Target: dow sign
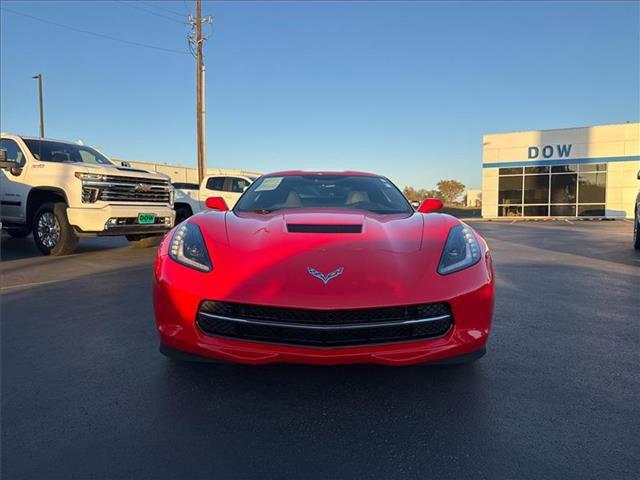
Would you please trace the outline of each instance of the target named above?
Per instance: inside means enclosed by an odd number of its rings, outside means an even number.
[[[558,158],[569,157],[571,153],[572,144],[565,144],[561,145],[528,146],[528,159],[536,159],[541,157],[547,159],[553,157],[555,154]]]

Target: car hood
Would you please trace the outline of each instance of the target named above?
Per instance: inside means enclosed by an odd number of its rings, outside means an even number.
[[[418,251],[421,246],[423,231],[423,220],[421,215],[377,215],[361,211],[299,211],[285,210],[266,215],[246,213],[232,214],[226,215],[226,226],[230,243],[247,252],[256,251],[268,251],[283,247],[299,250],[313,256],[332,251],[340,251],[359,252],[364,250],[397,253]]]
[[[265,215],[233,212],[200,214],[191,219],[201,227],[214,265],[212,280],[217,299],[247,303],[316,308],[357,308],[373,305],[391,305],[420,303],[431,295],[425,295],[425,283],[432,284],[437,280],[437,267],[449,228],[460,221],[450,216],[437,214],[381,215],[360,211],[319,211],[287,210]],[[319,230],[333,230],[338,226],[361,226],[361,233],[313,233]],[[292,225],[302,225],[312,233],[294,233],[290,231]],[[430,292],[442,299],[442,292],[438,285],[430,285]]]
[[[126,167],[115,165],[98,165],[82,163],[60,163],[59,165],[71,166],[75,172],[82,172],[99,174],[104,175],[134,177],[144,179],[157,180],[162,179],[167,180],[170,178],[166,175],[132,167]]]

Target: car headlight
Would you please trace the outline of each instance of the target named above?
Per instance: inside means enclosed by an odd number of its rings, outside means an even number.
[[[459,271],[467,268],[478,263],[481,257],[480,247],[474,234],[468,226],[462,224],[454,227],[449,231],[438,269],[438,273],[444,275]]]
[[[75,177],[84,181],[103,181],[107,179],[104,175],[92,173],[84,172],[75,172]]]
[[[187,221],[178,226],[173,235],[169,248],[169,256],[177,262],[183,265],[200,271],[207,272],[212,271],[212,266],[200,228],[196,225]]]

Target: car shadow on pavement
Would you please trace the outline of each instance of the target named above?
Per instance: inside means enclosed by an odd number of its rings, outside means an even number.
[[[24,238],[11,238],[8,234],[2,233],[0,243],[0,257],[3,262],[38,257],[44,257],[37,248],[31,236]],[[73,254],[78,254],[118,248],[129,245],[125,238],[115,237],[108,238],[105,237],[101,238],[80,238],[77,249]]]

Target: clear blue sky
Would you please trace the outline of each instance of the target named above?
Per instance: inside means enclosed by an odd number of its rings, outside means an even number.
[[[232,3],[204,2],[203,13],[215,16],[215,26],[206,50],[208,166],[270,171],[289,168],[358,169],[384,173],[400,186],[431,187],[441,178],[457,178],[469,186],[480,186],[482,133],[568,127],[639,120],[640,114],[640,11],[638,2],[493,3],[381,2],[287,2]],[[170,21],[194,9],[194,1],[151,1],[140,3],[112,1],[31,2],[3,0],[1,16],[1,130],[36,135],[38,127],[36,84],[31,75],[44,73],[46,136],[85,141],[115,157],[195,166],[195,66],[191,55],[157,51],[82,34],[11,13],[9,9],[94,32],[171,49],[186,50],[186,26]]]

